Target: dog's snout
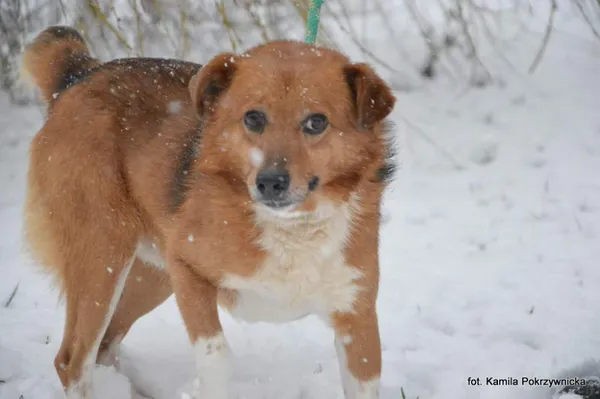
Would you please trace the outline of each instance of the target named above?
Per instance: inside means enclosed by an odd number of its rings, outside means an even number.
[[[281,197],[288,191],[290,184],[290,176],[288,171],[282,170],[264,170],[259,172],[256,179],[256,185],[258,190],[265,199],[276,199]]]

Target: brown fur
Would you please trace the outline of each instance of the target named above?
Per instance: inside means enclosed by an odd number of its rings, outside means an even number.
[[[173,289],[192,342],[222,331],[216,310],[220,290],[224,305],[235,305],[236,295],[218,286],[227,275],[253,276],[269,254],[255,244],[261,234],[248,188],[253,185],[259,169],[248,160],[251,149],[260,148],[267,163],[285,159],[293,189],[307,195],[299,210],[312,211],[325,199],[339,205],[348,202],[353,193],[360,193],[358,215],[345,251],[346,260],[363,274],[354,311],[331,316],[336,333],[354,338],[347,347],[349,368],[355,377],[364,381],[380,374],[381,362],[375,305],[378,283],[378,233],[381,197],[385,185],[377,175],[387,162],[388,150],[382,122],[396,101],[385,83],[366,64],[353,64],[340,53],[295,42],[274,42],[253,49],[244,55],[221,54],[196,73],[200,65],[175,61],[140,59],[121,60],[100,65],[90,58],[83,42],[69,37],[52,37],[45,31],[26,52],[26,66],[52,107],[52,113],[32,142],[25,219],[28,238],[35,256],[58,276],[67,299],[67,318],[62,346],[55,364],[65,388],[80,378],[84,361],[100,331],[118,275],[135,253],[140,238],[154,242],[167,261],[166,274],[135,261],[122,298],[104,336],[102,348],[125,335],[135,320],[162,302]],[[311,111],[326,114],[331,122],[327,132],[319,137],[302,135],[299,124]],[[245,111],[255,109],[266,111],[270,122],[262,135],[248,132],[242,123]],[[92,68],[87,75],[52,99],[66,72]],[[313,193],[307,189],[311,176],[318,176],[321,183]],[[135,277],[142,277],[147,284],[136,287]],[[367,356],[373,360],[365,364],[359,360]]]
[[[61,92],[101,63],[97,60],[92,58],[86,45],[80,34],[72,28],[59,26],[45,29],[26,50],[24,58],[24,68],[33,80],[36,86],[40,89],[43,100],[50,104]]]

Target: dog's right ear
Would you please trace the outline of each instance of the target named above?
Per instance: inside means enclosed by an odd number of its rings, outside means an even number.
[[[229,86],[231,82],[236,69],[235,58],[237,56],[232,53],[222,53],[213,58],[210,62],[201,68],[191,79],[188,86],[192,101],[197,110],[199,116],[203,118],[211,114],[214,110],[220,96]]]

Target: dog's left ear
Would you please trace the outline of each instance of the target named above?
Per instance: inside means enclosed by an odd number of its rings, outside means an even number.
[[[371,129],[374,125],[381,121],[390,114],[394,106],[396,99],[388,86],[376,73],[368,64],[361,63],[347,65],[343,68],[343,72],[350,89],[351,99],[355,106],[356,118],[356,122],[359,128],[365,130]]]
[[[220,97],[223,93],[230,85],[236,70],[235,55],[231,53],[222,53],[213,58],[210,62],[201,68],[191,79],[188,86],[192,101],[197,110],[199,116],[202,118],[207,116],[213,112]]]

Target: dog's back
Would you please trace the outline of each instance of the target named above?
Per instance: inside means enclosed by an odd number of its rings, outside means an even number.
[[[68,289],[64,284],[64,274],[82,270],[71,266],[66,260],[80,257],[66,252],[85,252],[85,248],[76,248],[83,242],[80,236],[74,238],[67,226],[81,226],[77,231],[89,232],[91,243],[101,225],[93,220],[102,214],[113,223],[130,226],[132,231],[145,229],[140,214],[144,212],[135,201],[136,189],[130,186],[128,173],[149,174],[150,183],[161,178],[156,167],[148,168],[150,160],[134,159],[139,151],[161,135],[170,144],[156,145],[157,151],[164,152],[159,159],[177,158],[186,129],[180,126],[188,124],[192,130],[198,121],[189,104],[188,83],[201,66],[194,63],[165,59],[141,58],[123,59],[102,63],[92,57],[78,32],[69,27],[51,27],[42,32],[27,49],[24,58],[25,71],[38,87],[48,108],[48,116],[42,128],[31,144],[25,216],[25,230],[32,254],[57,277],[63,291]],[[89,209],[96,209],[96,215],[90,214]],[[177,124],[177,128],[169,129],[171,123]],[[60,211],[64,207],[70,207],[69,212]],[[79,167],[73,170],[74,158]],[[68,216],[71,220],[56,220]]]

